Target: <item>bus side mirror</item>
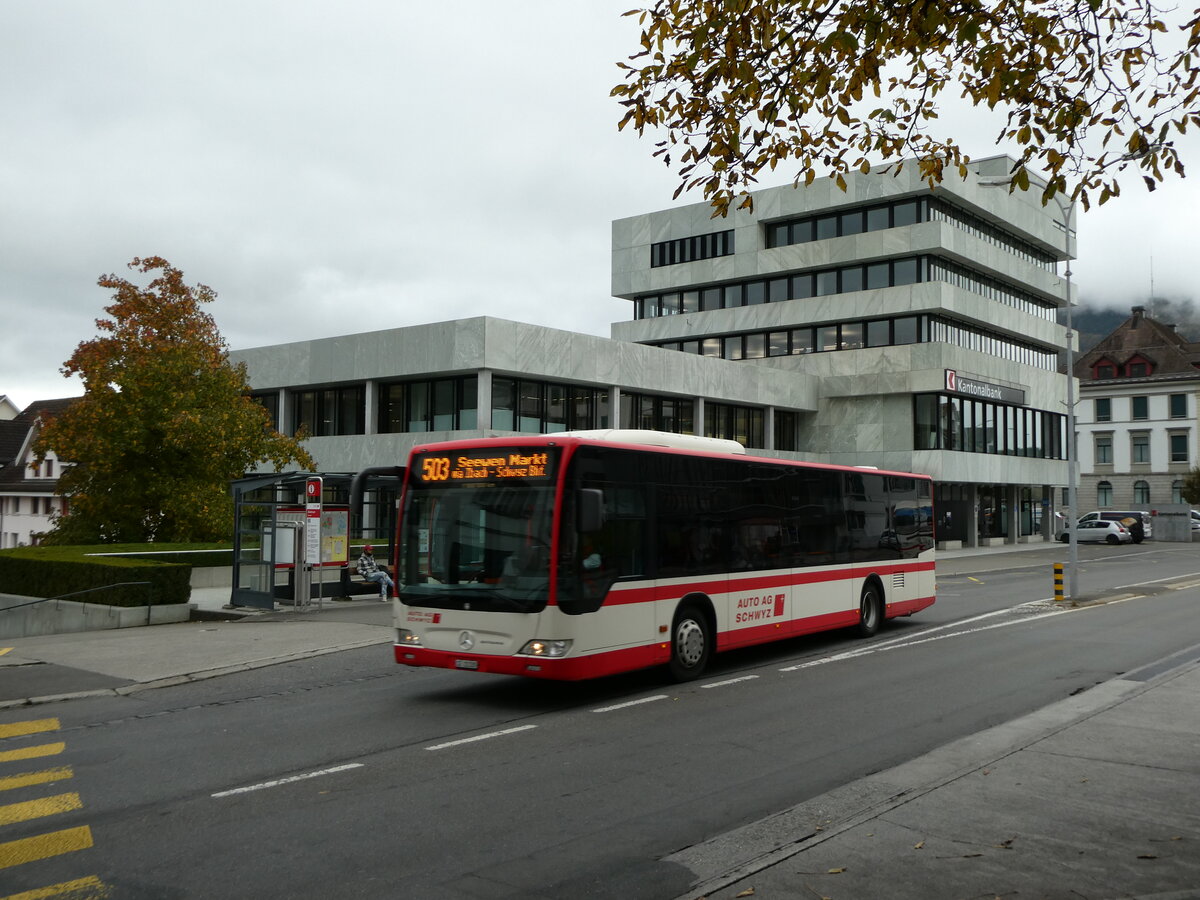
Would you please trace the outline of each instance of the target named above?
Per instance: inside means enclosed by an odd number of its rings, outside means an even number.
[[[590,533],[600,531],[605,524],[604,495],[602,489],[585,489],[578,490],[577,503],[577,530],[581,533]]]

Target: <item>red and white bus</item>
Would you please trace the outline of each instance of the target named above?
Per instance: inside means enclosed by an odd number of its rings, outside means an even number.
[[[644,432],[617,431],[483,439],[416,446],[407,469],[397,536],[396,662],[570,681],[663,664],[681,681],[701,675],[713,652],[848,626],[872,636],[885,618],[910,615],[935,602],[932,492],[929,477],[867,468],[818,465],[747,456],[735,442]]]

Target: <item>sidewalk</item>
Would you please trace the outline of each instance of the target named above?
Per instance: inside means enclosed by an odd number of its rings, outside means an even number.
[[[5,639],[0,640],[0,709],[105,694],[126,694],[355,648],[388,644],[393,640],[392,605],[371,597],[345,602],[327,600],[295,612],[289,606],[275,611],[227,610],[230,588],[193,589],[192,600],[200,610],[237,616],[231,620],[192,621],[178,624]],[[390,648],[380,646],[381,658],[390,662]]]
[[[1006,898],[1193,900],[1200,897],[1200,646],[1008,723],[951,743],[929,754],[666,858],[689,868],[698,876],[694,888],[678,900],[708,900],[801,898],[919,900]]]

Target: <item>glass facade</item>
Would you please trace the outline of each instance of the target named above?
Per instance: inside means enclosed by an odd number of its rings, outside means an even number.
[[[1015,363],[1052,371],[1056,368],[1056,353],[941,316],[921,315],[865,320],[856,320],[795,328],[707,337],[690,340],[660,342],[654,345],[662,348],[733,360],[739,360],[931,342],[943,343],[999,357]]]
[[[651,244],[651,267],[658,267],[711,258],[730,255],[734,253],[734,233],[731,229],[719,232],[682,238]]]
[[[450,378],[387,383],[378,386],[378,429],[380,433],[403,433],[476,429],[478,420],[477,377],[472,375]]]
[[[303,428],[311,436],[352,435],[365,433],[365,390],[362,384],[348,386],[294,391],[291,397],[293,435]]]
[[[704,406],[705,418],[704,436],[733,440],[749,448],[765,448],[765,410],[761,408],[708,402]]]
[[[1001,248],[1036,266],[1055,272],[1056,264],[1054,256],[989,221],[974,215],[940,198],[921,197],[902,199],[844,211],[795,218],[766,224],[766,245],[771,248],[911,225],[927,221],[947,223],[985,241]]]
[[[920,394],[914,396],[914,448],[918,450],[953,450],[967,452],[1055,459],[1066,459],[1066,417],[1061,414],[943,394]]]
[[[562,383],[492,376],[492,429],[529,433],[552,433],[570,430],[583,430],[610,427],[609,390]]]
[[[694,403],[692,399],[633,393],[622,393],[621,402],[621,428],[646,429],[681,434],[695,434],[694,411]]]
[[[1056,305],[1007,282],[976,272],[968,267],[932,256],[919,256],[880,261],[866,265],[858,264],[711,286],[701,286],[684,291],[676,290],[637,297],[634,302],[634,319],[653,318],[723,308],[735,308],[763,303],[805,299],[864,290],[936,281],[944,282],[1049,321],[1055,321]]]

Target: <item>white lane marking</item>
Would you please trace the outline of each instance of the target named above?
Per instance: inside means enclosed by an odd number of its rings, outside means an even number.
[[[220,798],[274,787],[290,783],[358,768],[364,765],[360,763],[352,763],[326,769],[238,788],[211,794],[211,798]]]
[[[539,726],[534,725],[525,725],[521,726],[487,733],[457,740],[429,746],[424,749],[429,750],[438,750],[484,740],[496,737],[520,732],[533,729]]]
[[[605,707],[593,709],[592,712],[599,713],[614,711],[642,704],[661,700],[668,699],[668,695],[656,695],[643,698]]]
[[[748,675],[740,677],[717,682],[709,683],[701,685],[700,687],[705,689],[719,687],[746,681],[758,678],[760,676],[754,675]]]
[[[1012,610],[1035,605],[1031,603],[1008,609],[986,614],[961,622],[929,629],[915,635],[837,654],[780,669],[781,672],[790,672],[834,662],[857,658],[884,651],[910,647],[945,639],[965,636],[993,629],[1029,622],[1029,618],[1017,618],[1002,622],[985,625],[945,634],[934,633],[999,614],[1010,613]],[[1067,609],[1051,609],[1042,615],[1047,617],[1082,611],[1088,607]]]

